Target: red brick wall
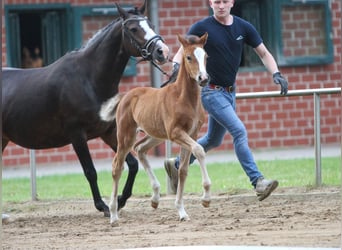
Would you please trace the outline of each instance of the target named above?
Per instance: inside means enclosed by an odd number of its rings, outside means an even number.
[[[314,139],[313,96],[291,97],[237,100],[237,112],[247,128],[249,135],[249,142],[252,149],[298,146],[313,146]],[[299,89],[341,87],[341,0],[331,0],[334,49],[334,63],[320,66],[286,67],[279,69],[289,79],[289,90]],[[160,31],[171,51],[171,57],[177,50],[179,46],[175,34],[185,34],[190,25],[208,14],[208,0],[202,0],[184,1],[164,0],[158,2],[159,7]],[[341,138],[341,95],[321,95],[321,144],[339,143]],[[238,92],[279,91],[279,86],[273,84],[271,76],[266,72],[239,72],[237,80]],[[37,151],[37,162],[40,163],[73,161],[77,159],[70,145],[62,148]],[[148,63],[142,63],[137,66],[137,76],[123,78],[120,87],[120,91],[126,91],[133,87],[141,85],[150,85],[150,67]],[[4,166],[29,164],[29,151],[10,143],[3,155],[3,162]],[[88,142],[93,158],[98,159],[112,158],[114,154],[108,147],[98,139]],[[103,17],[94,19],[86,17],[83,24],[83,37],[86,41],[96,30],[105,25],[108,19]],[[105,0],[82,0],[66,1],[60,0],[53,3],[63,3],[67,2],[73,5],[82,5],[109,4]],[[298,23],[296,19],[302,20],[298,30],[302,30],[313,21],[303,20],[303,16],[294,14],[298,9],[287,12],[292,14],[295,19],[284,25],[291,25]],[[41,0],[7,0],[5,4],[20,4],[51,3],[51,1]],[[3,20],[2,33],[2,65],[6,65],[5,27]],[[227,134],[223,144],[216,150],[232,150],[232,138]],[[294,49],[299,44],[287,44],[285,53],[293,53]],[[308,37],[304,37],[302,47],[313,41]],[[143,1],[133,0],[129,3],[138,5]],[[174,144],[172,153],[177,153],[178,147]],[[165,65],[164,70],[170,70],[170,65]],[[204,125],[201,135],[206,132],[206,125]],[[86,25],[90,23],[95,23],[100,26]],[[164,153],[163,145],[159,152]],[[117,1],[126,4],[128,1]],[[316,25],[313,29],[317,29]]]

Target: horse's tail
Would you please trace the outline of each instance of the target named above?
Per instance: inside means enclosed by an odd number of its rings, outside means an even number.
[[[116,111],[119,104],[121,100],[125,94],[123,93],[118,93],[113,97],[108,100],[103,104],[102,104],[100,112],[100,116],[102,120],[110,122],[111,121],[115,121],[116,117]]]

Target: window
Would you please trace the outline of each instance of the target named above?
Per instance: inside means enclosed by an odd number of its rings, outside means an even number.
[[[68,5],[11,5],[5,6],[6,26],[6,41],[8,60],[8,65],[14,67],[21,67],[25,68],[48,65],[66,53],[69,48],[68,39],[69,38],[67,22]],[[34,63],[38,58],[40,62],[38,65]]]
[[[35,58],[40,58],[43,66],[50,64],[62,56],[67,52],[79,48],[95,33],[100,29],[104,27],[118,15],[116,8],[105,6],[70,6],[70,4],[39,4],[21,5],[16,4],[14,5],[5,5],[6,37],[7,63],[10,67],[34,67],[31,63]],[[129,76],[136,75],[136,59],[130,59],[124,71],[124,76]]]
[[[280,65],[303,65],[324,64],[333,63],[333,50],[331,14],[328,0],[309,0],[305,1],[291,0],[293,1],[288,0],[284,1],[279,1],[277,8],[279,11],[279,15],[281,22],[276,24],[276,28],[280,31],[277,35],[279,40],[278,47],[278,61]]]
[[[329,4],[329,0],[308,0],[304,1],[300,0],[238,0],[235,4],[232,10],[232,14],[242,17],[254,25],[262,37],[266,46],[271,52],[280,66],[294,66],[307,65],[328,64],[333,62],[333,51],[331,15]],[[250,70],[254,68],[257,69],[263,65],[252,48],[246,46],[243,53],[241,63],[242,70],[246,69]]]

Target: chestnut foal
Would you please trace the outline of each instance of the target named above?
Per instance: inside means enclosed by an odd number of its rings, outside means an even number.
[[[210,188],[211,182],[206,169],[205,160],[205,151],[196,141],[198,133],[203,123],[205,118],[200,96],[200,87],[205,86],[208,82],[209,77],[206,71],[206,61],[207,55],[203,48],[208,36],[206,32],[202,37],[192,36],[178,36],[178,39],[183,47],[184,51],[184,55],[176,82],[170,84],[163,88],[158,89],[150,87],[138,87],[131,90],[126,95],[118,95],[116,111],[117,133],[117,138],[118,142],[117,153],[113,160],[112,166],[113,188],[110,205],[110,221],[113,227],[118,224],[117,201],[118,185],[124,166],[124,161],[126,156],[134,146],[137,153],[138,157],[149,177],[153,191],[151,200],[152,206],[157,209],[160,197],[160,184],[153,172],[147,160],[146,155],[148,150],[158,145],[164,141],[169,140],[181,146],[181,160],[179,170],[179,179],[175,203],[177,209],[179,214],[180,220],[188,220],[189,218],[184,208],[183,201],[184,186],[187,175],[190,157],[192,152],[199,162],[202,176],[202,182],[204,193],[202,199],[202,205],[208,208],[210,201]],[[136,138],[136,132],[138,128],[145,132],[146,136],[139,141],[134,145]]]

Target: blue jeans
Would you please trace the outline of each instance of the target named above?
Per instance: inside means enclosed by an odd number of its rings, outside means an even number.
[[[235,92],[229,93],[225,90],[210,89],[209,87],[202,87],[201,96],[203,106],[208,113],[208,129],[205,135],[196,141],[203,147],[206,152],[216,147],[220,146],[227,130],[233,138],[233,142],[236,155],[243,169],[249,178],[252,185],[255,187],[258,178],[263,176],[258,169],[253,157],[252,153],[248,145],[248,140],[246,128],[237,115],[235,109],[236,101]],[[195,156],[191,155],[190,164],[195,160]],[[177,157],[176,165],[177,169],[179,165],[179,157]]]

